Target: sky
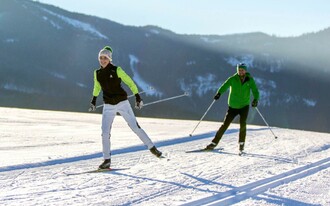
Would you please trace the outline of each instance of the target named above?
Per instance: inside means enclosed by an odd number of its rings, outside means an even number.
[[[330,27],[330,1],[326,0],[249,0],[153,0],[122,0],[118,1],[110,0],[47,0],[37,0],[40,2],[57,6],[66,10],[101,17],[126,25],[135,26],[141,26],[152,25],[167,29],[179,34],[208,34],[223,35],[239,33],[261,32],[282,37],[293,36],[298,36],[305,33],[316,32],[324,29]]]

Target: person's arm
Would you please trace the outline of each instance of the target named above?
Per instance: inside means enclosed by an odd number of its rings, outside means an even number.
[[[90,103],[90,107],[88,111],[95,111],[96,109],[96,103],[97,97],[99,94],[101,90],[101,88],[100,84],[97,79],[96,76],[96,69],[94,72],[94,81],[93,96]]]
[[[258,101],[259,101],[259,97],[260,97],[259,91],[253,78],[250,79],[252,80],[250,84],[250,85],[254,99]]]
[[[231,85],[231,78],[229,78],[219,87],[221,88],[219,88],[217,93],[223,94],[224,93],[228,90]]]
[[[250,89],[251,87],[252,93],[254,98],[251,104],[252,107],[256,107],[258,106],[259,96],[259,91],[257,87],[253,78],[251,78]]]
[[[93,92],[93,96],[96,97],[98,96],[101,90],[101,86],[97,79],[96,73],[96,69],[94,72],[94,85]]]
[[[122,80],[130,89],[134,95],[139,93],[138,89],[135,83],[134,82],[126,73],[121,67],[118,67],[117,69],[117,73],[118,77],[122,79]]]
[[[138,89],[136,85],[133,80],[129,77],[121,67],[118,67],[117,70],[117,74],[119,78],[121,78],[123,82],[127,85],[135,96],[136,99],[135,106],[136,109],[141,109],[143,106],[143,102],[141,97],[140,97]]]

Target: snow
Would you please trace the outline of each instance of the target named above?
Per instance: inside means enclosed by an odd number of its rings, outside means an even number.
[[[271,80],[267,80],[262,78],[254,77],[253,77],[255,81],[258,86],[259,91],[260,95],[260,99],[264,100],[260,102],[260,105],[263,106],[270,106],[271,104],[271,96],[272,92],[276,89],[277,85],[275,81]]]
[[[190,60],[192,61],[187,61],[186,64],[187,66],[196,65],[196,61],[194,60]]]
[[[67,78],[64,74],[58,73],[59,72],[50,71],[50,73],[49,71],[50,75],[54,76],[54,77],[59,79],[63,79],[63,80]]]
[[[160,31],[156,29],[150,29],[149,31],[154,34],[160,34]]]
[[[278,103],[280,104],[284,102],[284,103],[289,104],[293,104],[300,103],[305,105],[309,107],[313,107],[316,106],[317,102],[316,100],[305,98],[298,95],[293,95],[286,93],[284,93]]]
[[[82,83],[77,82],[77,84],[76,82],[77,86],[84,88],[87,88],[87,85]]]
[[[199,97],[203,97],[206,93],[210,91],[215,92],[220,87],[221,83],[221,82],[216,81],[216,75],[209,73],[208,73],[203,76],[200,75],[196,76],[195,75],[195,80],[191,81],[186,83],[186,80],[184,79],[179,79],[178,82],[182,91],[185,91],[191,94],[194,93],[196,93]]]
[[[139,60],[135,55],[131,54],[129,56],[130,62],[130,66],[131,70],[133,73],[133,79],[139,87],[139,88],[143,89],[139,92],[144,91],[145,91],[147,95],[160,97],[164,94],[162,92],[157,89],[154,89],[155,87],[152,85],[148,83],[142,78],[138,72],[137,65],[139,62]],[[149,89],[152,88],[154,88],[153,89]]]
[[[14,84],[15,83],[4,83],[1,87],[6,90],[10,91],[14,91],[30,94],[42,94],[42,92],[36,89],[32,88],[30,88]]]
[[[62,27],[53,21],[48,19],[46,16],[41,17],[44,19],[42,20],[49,21],[51,25],[55,28],[59,30],[63,28]]]
[[[9,39],[5,39],[4,42],[7,43],[13,43],[18,41],[18,40],[11,38],[7,38]]]
[[[99,31],[89,24],[81,21],[64,16],[56,13],[47,9],[40,7],[40,9],[48,13],[49,14],[54,16],[58,18],[68,24],[78,29],[88,32],[92,34],[98,38],[104,39],[108,39],[108,37],[104,35]],[[49,22],[56,28],[59,29],[62,28],[57,24],[52,21]],[[48,20],[44,17],[43,18],[44,20]]]
[[[303,101],[307,106],[311,107],[315,107],[317,103],[317,101],[315,100],[303,98]]]
[[[213,43],[211,44],[216,43],[222,42],[225,41],[217,38],[214,39],[203,36],[199,38],[201,39],[201,40],[207,43]]]
[[[253,68],[254,66],[253,64],[254,60],[254,56],[251,54],[247,54],[245,55],[237,56],[225,58],[225,61],[230,65],[235,67],[236,69],[237,64],[241,63],[245,63],[246,64],[248,68]]]
[[[251,205],[330,205],[330,134],[277,128],[272,128],[278,139],[274,139],[268,128],[263,126],[248,125],[246,155],[241,157],[237,155],[238,125],[234,123],[230,126],[218,147],[222,147],[223,151],[204,153],[185,153],[185,151],[201,148],[210,142],[221,123],[202,121],[192,137],[188,135],[199,121],[145,118],[137,118],[140,124],[159,148],[169,159],[158,159],[150,154],[120,116],[116,117],[112,129],[112,167],[130,169],[106,173],[93,173],[67,176],[66,174],[91,170],[97,167],[101,162],[101,114],[79,113],[8,108],[0,108],[0,199],[1,205],[238,205],[242,206]]]
[[[159,35],[161,32],[159,30],[155,29],[149,29],[149,33],[145,33],[145,37],[149,38],[149,37],[153,35],[151,34]]]

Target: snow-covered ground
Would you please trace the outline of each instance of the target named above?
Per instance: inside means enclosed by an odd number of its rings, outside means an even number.
[[[192,138],[188,136],[198,121],[143,118],[138,118],[139,123],[151,137],[161,151],[167,154],[168,159],[157,159],[149,153],[119,115],[115,120],[112,133],[113,168],[128,168],[130,169],[103,173],[92,173],[76,175],[66,175],[70,173],[87,171],[96,168],[102,162],[100,129],[101,123],[101,114],[95,114],[0,108],[0,205],[158,205],[301,205],[330,205],[330,134],[276,128],[272,129],[279,139],[275,140],[267,127],[248,125],[246,156],[237,156],[238,124],[232,124],[219,145],[223,150],[219,152],[197,153],[184,153],[186,151],[205,147],[212,139],[221,123],[202,121]]]

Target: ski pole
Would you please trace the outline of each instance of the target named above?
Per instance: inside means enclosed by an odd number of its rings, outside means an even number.
[[[150,89],[150,91],[154,90],[154,88],[150,86],[149,85],[147,89],[148,89],[149,92]],[[142,94],[147,92],[147,91],[144,91],[146,90],[139,92],[139,94]],[[130,95],[129,94],[128,98],[135,96],[134,94]]]
[[[128,98],[130,98],[136,95],[133,94],[131,95],[129,95]],[[139,94],[142,94],[146,92],[147,91],[143,91],[139,92]]]
[[[185,96],[189,96],[189,93],[185,92],[184,94],[176,96],[163,99],[148,103],[147,103],[142,106],[147,106],[158,103],[174,99],[179,98]]]
[[[190,134],[189,136],[191,137],[193,133],[203,119],[208,112],[215,102],[217,100],[213,100],[212,102],[206,111],[201,118],[198,123]]]
[[[256,106],[255,108],[256,110],[259,114],[265,123],[268,127],[272,134],[274,135],[275,139],[279,138],[274,134],[274,133],[269,125],[263,116],[260,112],[258,108]]]
[[[96,106],[96,109],[104,106],[103,105],[103,104]],[[154,88],[150,86],[149,88],[148,86],[148,90],[154,90]],[[145,92],[147,91],[143,91],[139,92],[139,94],[147,93]],[[128,98],[130,98],[136,95],[133,94],[131,95],[129,95]]]

